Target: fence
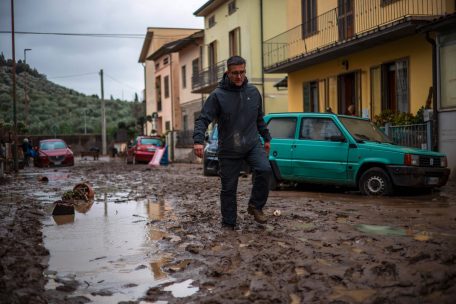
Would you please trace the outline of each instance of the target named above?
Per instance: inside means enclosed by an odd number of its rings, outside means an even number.
[[[402,146],[413,147],[423,149],[428,149],[428,150],[432,148],[432,125],[430,121],[423,124],[419,124],[396,126],[391,126],[390,124],[386,124],[384,128],[382,128],[386,134],[392,139],[394,143]]]
[[[176,148],[189,148],[193,147],[193,130],[183,130],[181,131],[177,131],[176,134]]]

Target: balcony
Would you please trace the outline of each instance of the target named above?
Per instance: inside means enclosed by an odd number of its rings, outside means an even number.
[[[346,8],[337,7],[309,21],[264,42],[265,71],[272,73],[286,73],[296,71],[305,67],[340,57],[362,49],[404,37],[415,33],[418,25],[427,23],[443,15],[454,12],[454,4],[446,0],[353,0],[350,10]]]
[[[192,75],[192,93],[209,93],[217,86],[218,82],[222,79],[225,69],[225,60],[219,62],[214,65],[202,70],[197,74]]]

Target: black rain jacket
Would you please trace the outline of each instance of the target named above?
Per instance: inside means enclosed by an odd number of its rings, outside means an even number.
[[[195,122],[193,137],[195,144],[203,144],[207,127],[211,122],[216,121],[218,125],[219,134],[218,145],[218,156],[221,158],[241,158],[256,145],[260,142],[259,133],[265,141],[269,142],[271,137],[263,118],[262,103],[261,95],[256,87],[248,83],[247,77],[241,87],[235,86],[229,79],[227,74],[225,73],[217,88],[211,93],[205,102],[200,115]]]

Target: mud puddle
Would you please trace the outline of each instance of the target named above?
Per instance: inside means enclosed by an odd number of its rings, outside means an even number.
[[[167,233],[156,228],[154,223],[163,219],[171,209],[170,204],[151,200],[131,201],[127,192],[119,191],[98,195],[91,206],[85,208],[83,212],[77,212],[73,215],[51,216],[44,223],[43,234],[45,235],[44,244],[50,253],[49,264],[46,274],[48,281],[46,289],[52,293],[62,293],[72,297],[84,297],[96,303],[109,303],[134,300],[142,297],[149,288],[165,283],[174,282],[173,278],[167,276],[156,262],[161,259],[160,242]],[[176,295],[189,290],[186,286],[176,286]]]

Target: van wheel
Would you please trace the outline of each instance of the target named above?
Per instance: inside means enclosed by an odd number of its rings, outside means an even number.
[[[361,177],[359,181],[359,188],[361,192],[365,195],[374,196],[384,196],[392,194],[392,183],[390,178],[387,173],[382,168],[374,167],[364,172]]]

